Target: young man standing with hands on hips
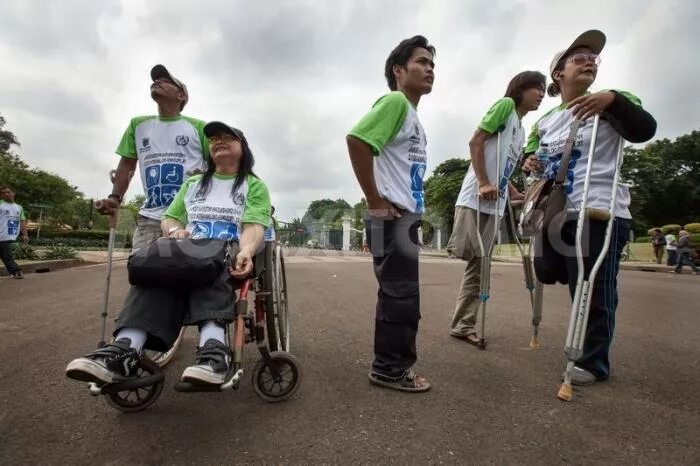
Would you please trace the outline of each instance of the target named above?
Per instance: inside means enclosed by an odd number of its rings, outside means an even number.
[[[346,139],[354,171],[368,204],[368,211],[365,220],[368,244],[373,256],[374,269],[379,285],[375,324],[374,352],[375,356],[369,376],[371,384],[407,392],[426,392],[430,387],[428,381],[411,370],[417,359],[416,338],[420,316],[418,228],[424,211],[423,177],[426,169],[426,135],[415,111],[422,96],[431,92],[434,79],[434,47],[422,36],[415,36],[401,42],[386,59],[385,76],[391,92],[378,99],[370,111],[353,127]]]

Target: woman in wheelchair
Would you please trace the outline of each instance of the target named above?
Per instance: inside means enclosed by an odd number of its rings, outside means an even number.
[[[197,325],[201,333],[195,363],[183,372],[181,381],[197,384],[222,384],[229,368],[231,352],[225,341],[225,325],[234,319],[234,281],[247,277],[253,271],[253,257],[263,244],[263,233],[270,221],[270,197],[266,186],[253,172],[254,158],[243,132],[220,122],[211,122],[205,126],[204,132],[209,141],[211,158],[208,170],[203,174],[193,176],[184,183],[164,215],[162,227],[164,237],[180,239],[210,238],[238,242],[240,250],[231,266],[222,272],[211,286],[191,289],[131,286],[116,324],[113,342],[85,356],[71,361],[66,368],[67,377],[77,380],[105,384],[133,377],[143,348],[166,352],[175,341],[182,325]]]

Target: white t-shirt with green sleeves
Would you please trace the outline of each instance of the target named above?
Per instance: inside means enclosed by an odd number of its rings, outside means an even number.
[[[374,173],[377,189],[381,197],[404,209],[414,213],[424,213],[424,203],[423,178],[426,170],[427,158],[426,150],[427,142],[424,130],[418,118],[417,112],[402,92],[395,91],[381,97],[372,108],[353,128],[349,134],[361,140],[370,146],[375,154],[374,163]]]
[[[527,154],[535,153],[542,159],[546,158],[544,173],[545,177],[554,179],[560,166],[562,154],[573,120],[572,111],[563,104],[549,111],[535,123],[530,134],[525,152]],[[587,207],[597,209],[608,210],[612,193],[612,182],[616,167],[617,150],[620,136],[608,122],[601,117],[598,130],[593,167],[592,168]],[[565,181],[565,187],[569,202],[569,211],[578,211],[581,204],[590,147],[594,118],[590,117],[581,124],[573,148]],[[627,219],[632,219],[629,209],[630,197],[628,188],[618,183],[614,216]],[[616,90],[633,103],[642,106],[639,98],[627,92]]]
[[[16,203],[9,203],[3,200],[0,200],[0,241],[15,241],[19,235],[20,231],[21,221],[26,220],[25,212],[22,206]]]
[[[139,169],[146,199],[139,212],[140,215],[160,221],[163,213],[170,204],[187,176],[194,170],[204,170],[206,166],[205,159],[209,157],[208,143],[203,131],[206,122],[181,115],[174,118],[167,118],[155,116],[146,116],[133,118],[124,134],[116,151],[121,156],[138,160]]]
[[[508,188],[509,180],[522,154],[522,149],[525,142],[525,132],[515,108],[515,102],[509,97],[504,97],[494,104],[480,122],[479,128],[493,135],[486,140],[484,149],[485,165],[490,184],[498,186],[500,211],[499,215],[503,215],[509,194]],[[477,210],[478,202],[478,183],[472,163],[467,171],[456,204],[458,206],[464,206]],[[492,215],[496,215],[496,201],[482,200],[479,208],[481,212]],[[500,149],[500,154],[498,154],[498,137],[499,133],[501,138]],[[497,161],[500,156],[500,173],[497,173]]]
[[[232,191],[236,175],[229,176],[213,174],[209,191],[203,195],[200,192],[202,175],[191,176],[182,186],[171,204],[163,215],[181,222],[195,239],[202,238],[210,238],[239,241],[243,223],[255,223],[267,228],[270,222],[270,197],[266,185],[257,177],[249,174],[233,196]]]

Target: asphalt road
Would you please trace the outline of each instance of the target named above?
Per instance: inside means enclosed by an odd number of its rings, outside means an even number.
[[[256,397],[248,376],[237,393],[185,394],[172,391],[172,385],[192,359],[197,333],[191,328],[178,355],[166,371],[166,386],[159,400],[143,413],[122,414],[109,407],[101,397],[90,397],[85,385],[64,378],[66,362],[93,349],[99,337],[104,266],[83,267],[44,274],[30,274],[22,281],[0,278],[0,464],[358,464],[426,464],[449,463],[492,464],[700,464],[700,401],[694,386],[700,381],[700,277],[625,271],[621,275],[621,291],[611,380],[578,390],[572,403],[563,403],[555,397],[564,363],[563,348],[570,304],[564,287],[547,287],[541,337],[543,349],[528,350],[530,313],[519,265],[494,264],[487,327],[488,348],[485,352],[449,337],[447,333],[462,268],[458,261],[431,259],[421,265],[422,314],[417,370],[431,381],[433,389],[426,394],[404,394],[370,386],[366,375],[370,364],[376,285],[369,262],[361,258],[304,258],[289,261],[288,270],[293,326],[292,351],[303,364],[304,383],[294,400],[271,405]],[[127,287],[124,262],[115,265],[110,316],[116,316]],[[246,355],[248,369],[258,357],[250,345]]]

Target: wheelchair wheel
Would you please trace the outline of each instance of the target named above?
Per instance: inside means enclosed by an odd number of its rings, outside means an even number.
[[[124,412],[137,412],[145,409],[156,401],[162,392],[164,382],[162,381],[152,385],[106,394],[106,400],[109,405],[118,410]],[[137,370],[137,376],[142,377],[149,376],[160,372],[160,368],[153,362],[147,359],[142,359]]]
[[[276,351],[280,348],[277,329],[274,303],[275,299],[274,292],[274,253],[275,242],[265,242],[265,261],[262,285],[262,291],[268,293],[265,297],[265,308],[268,345],[271,351]]]
[[[265,360],[259,360],[255,366],[252,375],[253,388],[259,397],[268,402],[278,402],[287,400],[296,393],[300,385],[302,378],[302,374],[296,358],[289,353],[281,352],[272,352],[270,356],[278,366],[281,376],[277,379],[273,376]]]
[[[167,364],[171,362],[177,351],[183,339],[185,333],[186,327],[183,326],[177,338],[170,349],[166,352],[161,352],[150,350],[144,350],[143,354],[145,358],[149,359],[159,366],[160,368],[164,368]]]
[[[286,275],[284,260],[281,246],[278,245],[275,250],[275,270],[273,286],[274,288],[274,308],[277,322],[277,326],[281,351],[289,352],[290,344],[290,332],[288,310],[288,301]]]

